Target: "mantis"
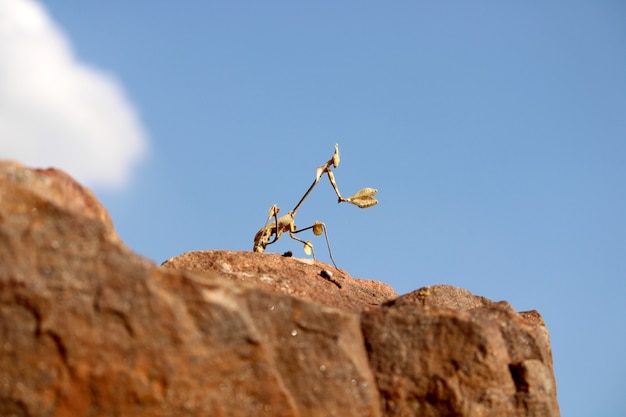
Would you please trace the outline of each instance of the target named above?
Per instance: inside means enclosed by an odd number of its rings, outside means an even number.
[[[374,197],[378,190],[371,188],[364,188],[360,190],[352,196],[344,198],[339,191],[335,179],[331,166],[335,168],[339,166],[340,161],[338,144],[335,144],[335,150],[333,156],[323,165],[316,169],[316,176],[314,181],[294,208],[286,214],[278,217],[280,209],[274,204],[269,210],[265,225],[255,234],[253,252],[264,252],[267,246],[276,242],[285,232],[289,233],[291,238],[298,241],[303,244],[305,253],[309,255],[313,252],[313,258],[315,258],[313,247],[310,241],[305,241],[295,236],[295,234],[312,229],[314,234],[318,236],[324,233],[331,260],[334,266],[338,269],[333,257],[328,238],[326,227],[324,223],[317,221],[312,225],[301,229],[297,229],[295,223],[295,217],[298,210],[302,204],[314,188],[319,182],[322,176],[326,175],[338,197],[338,203],[347,202],[355,205],[361,208],[369,208],[379,203]],[[273,217],[274,221],[270,221]]]

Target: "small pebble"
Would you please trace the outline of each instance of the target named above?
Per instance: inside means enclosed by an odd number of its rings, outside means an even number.
[[[341,284],[339,282],[332,278],[332,272],[327,270],[321,270],[320,272],[320,276],[334,284],[339,288],[342,288]]]

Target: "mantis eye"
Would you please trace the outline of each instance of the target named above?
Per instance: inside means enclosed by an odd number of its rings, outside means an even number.
[[[313,226],[313,231],[314,235],[319,236],[323,233],[323,230],[324,224],[320,222],[316,221],[315,222]]]
[[[313,248],[313,246],[310,241],[306,241],[304,245],[304,251],[307,255],[311,255],[311,252]]]

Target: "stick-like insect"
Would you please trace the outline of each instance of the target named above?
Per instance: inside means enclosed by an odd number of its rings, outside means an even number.
[[[269,211],[265,226],[258,231],[254,238],[254,244],[253,251],[258,252],[264,252],[267,246],[276,242],[281,236],[283,232],[288,232],[291,238],[304,244],[304,249],[305,253],[309,254],[313,253],[313,257],[315,258],[313,247],[310,241],[305,241],[295,236],[295,234],[306,230],[313,229],[314,235],[318,236],[324,233],[330,256],[334,266],[338,269],[335,262],[331,251],[325,224],[317,221],[312,225],[298,230],[295,224],[295,215],[300,207],[324,174],[328,176],[330,182],[338,197],[338,203],[345,202],[351,203],[361,208],[369,208],[379,203],[374,197],[378,190],[371,188],[366,188],[362,189],[352,196],[346,198],[342,197],[338,189],[331,167],[337,168],[340,162],[338,144],[335,144],[335,150],[333,156],[323,165],[317,168],[315,180],[294,208],[285,215],[278,217],[280,209],[274,204]],[[270,222],[273,217],[274,221]]]

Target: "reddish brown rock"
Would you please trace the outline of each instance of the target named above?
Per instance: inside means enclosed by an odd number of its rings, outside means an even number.
[[[311,301],[353,312],[358,312],[372,307],[376,307],[387,301],[394,299],[399,295],[388,285],[375,281],[352,278],[348,273],[312,259],[302,259],[282,256],[277,254],[249,252],[217,251],[199,251],[186,253],[168,260],[162,264],[163,268],[201,272],[217,272],[223,277],[235,282],[253,284],[259,288],[275,293],[285,294],[306,301]],[[330,274],[330,278],[324,277],[323,270]]]
[[[78,183],[71,177],[63,171],[54,168],[42,169],[29,169],[14,161],[0,161],[0,177],[3,182],[3,194],[0,204],[6,204],[12,200],[15,204],[11,209],[17,211],[30,210],[45,215],[48,209],[59,207],[78,216],[98,220],[106,230],[108,237],[118,239],[108,212],[100,203],[92,192]]]
[[[262,290],[254,285],[234,282],[215,272],[199,274],[160,268],[134,254],[110,233],[110,223],[93,214],[106,211],[79,201],[90,193],[63,175],[50,175],[50,171],[29,170],[16,164],[0,164],[0,308],[0,415],[43,416],[115,415],[138,416],[224,415],[235,416],[268,415],[277,416],[328,415],[379,416],[379,396],[367,359],[357,314]],[[338,287],[320,278],[320,282],[334,290]]]
[[[505,303],[496,303],[453,287],[439,286],[420,290],[399,298],[388,285],[353,278],[322,263],[249,252],[210,251],[189,253],[173,258],[159,267],[133,253],[118,240],[108,214],[90,192],[57,170],[32,170],[15,163],[0,163],[0,416],[203,416],[207,415],[346,416],[410,415],[425,416],[558,415],[548,333],[538,312],[516,313]],[[320,276],[322,269],[333,272],[331,279]]]
[[[468,291],[448,286],[436,286],[423,288],[386,304],[384,308],[366,312],[362,316],[364,337],[368,346],[369,359],[381,393],[383,415],[392,416],[559,416],[548,333],[538,312],[516,313],[507,302],[495,303],[483,297],[474,296]]]

